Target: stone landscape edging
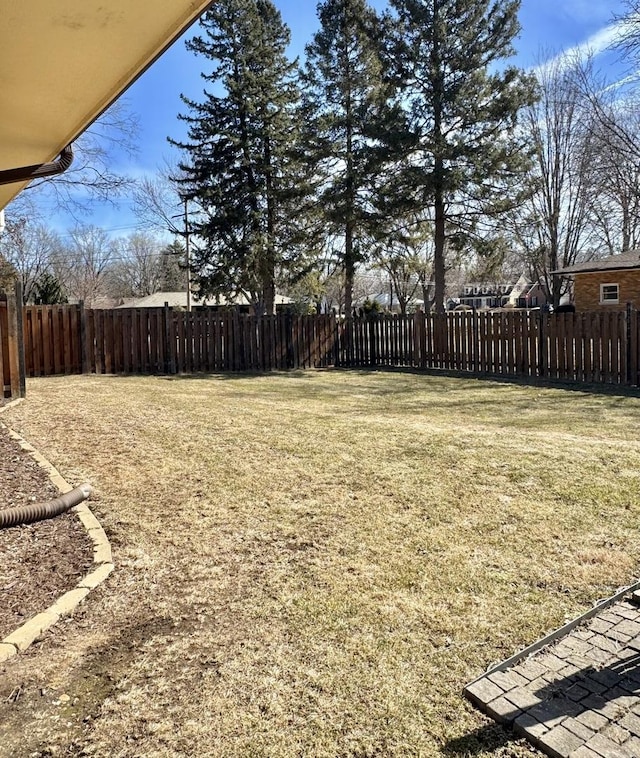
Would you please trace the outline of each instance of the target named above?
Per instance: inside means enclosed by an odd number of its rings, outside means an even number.
[[[16,630],[0,641],[0,664],[27,649],[39,637],[62,617],[71,614],[91,591],[100,585],[110,574],[114,568],[110,543],[104,530],[85,502],[71,508],[78,517],[93,543],[93,567],[74,588],[64,593],[49,607],[24,623]],[[17,433],[1,422],[0,427],[7,429],[10,435],[47,473],[52,482],[63,495],[73,488],[47,459]],[[0,407],[0,414],[22,402],[22,397]]]

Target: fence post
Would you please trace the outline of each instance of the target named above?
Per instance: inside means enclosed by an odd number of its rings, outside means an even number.
[[[19,388],[20,397],[25,397],[26,393],[26,372],[25,357],[24,334],[24,310],[22,284],[21,280],[17,279],[15,285],[16,308],[17,328],[18,352]]]
[[[24,342],[22,330],[22,290],[20,282],[16,281],[14,293],[7,293],[8,341],[9,374],[11,398],[25,397],[25,369]]]

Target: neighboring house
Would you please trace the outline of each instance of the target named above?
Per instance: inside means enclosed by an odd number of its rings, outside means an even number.
[[[513,284],[477,283],[478,282],[465,285],[458,298],[459,304],[469,306],[475,309],[483,309],[500,307],[507,302],[510,294]]]
[[[574,303],[577,311],[610,310],[623,310],[629,302],[636,308],[640,308],[640,250],[633,250],[625,253],[573,265],[553,272],[573,280]]]
[[[531,282],[523,273],[513,287],[510,293],[507,305],[517,308],[538,308],[544,306],[548,301],[545,289],[541,281]]]
[[[515,283],[492,284],[486,283],[472,283],[465,285],[462,293],[454,300],[457,304],[469,306],[475,309],[489,309],[505,307],[524,308],[535,308],[540,307],[547,303],[547,299],[544,288],[540,282],[531,282],[523,273]]]
[[[464,286],[463,292],[458,296],[459,304],[469,306],[475,309],[484,309],[508,306],[519,307],[525,307],[526,295],[532,286],[530,281],[522,274],[515,283],[470,283]]]
[[[187,309],[187,291],[161,291],[150,295],[134,298],[124,298],[116,308],[160,308],[167,304],[171,307]],[[203,303],[196,301],[192,294],[191,301],[191,306],[203,305]]]
[[[519,297],[515,307],[524,308],[539,308],[547,304],[548,300],[546,291],[540,280],[529,285],[528,289]]]
[[[77,298],[68,298],[68,304],[73,305],[78,305],[81,301],[86,309],[96,310],[103,309],[109,310],[118,306],[123,300],[104,295],[99,294],[91,298],[91,302],[83,301]]]

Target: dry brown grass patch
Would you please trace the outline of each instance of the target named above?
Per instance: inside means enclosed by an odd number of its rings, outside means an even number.
[[[114,544],[118,571],[93,611],[97,626],[108,624],[112,642],[98,654],[124,663],[112,689],[91,708],[99,718],[75,743],[95,755],[335,756],[528,755],[521,743],[499,748],[500,736],[460,698],[461,687],[495,660],[506,657],[634,577],[640,555],[637,527],[640,505],[640,445],[634,435],[640,419],[640,401],[633,398],[397,373],[310,372],[286,375],[185,379],[81,377],[30,382],[28,403],[12,412],[12,422],[72,479],[89,480],[99,489],[97,508]],[[71,664],[65,686],[71,692],[92,664]],[[49,740],[64,740],[55,730]]]

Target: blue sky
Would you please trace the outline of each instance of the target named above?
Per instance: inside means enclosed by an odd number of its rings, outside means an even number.
[[[131,87],[126,96],[128,106],[139,118],[140,126],[138,154],[133,158],[122,155],[117,160],[117,166],[121,171],[137,176],[153,174],[161,167],[166,159],[175,160],[177,154],[167,142],[167,136],[181,138],[184,126],[176,117],[184,108],[180,100],[180,92],[198,100],[202,91],[201,70],[207,63],[186,50],[183,40],[179,40]],[[522,31],[515,43],[517,54],[514,62],[525,68],[533,66],[545,56],[582,45],[591,45],[596,52],[614,37],[613,16],[624,11],[624,0],[522,0],[520,15]],[[292,33],[291,56],[302,55],[305,45],[317,28],[316,3],[312,0],[275,0]],[[127,234],[138,223],[131,210],[131,201],[124,200],[117,208],[97,206],[87,221],[121,234]],[[612,54],[602,51],[596,57],[597,65],[610,77],[623,76],[623,70]],[[386,7],[386,0],[369,0],[379,11]],[[54,226],[61,228],[70,222],[58,217]]]

